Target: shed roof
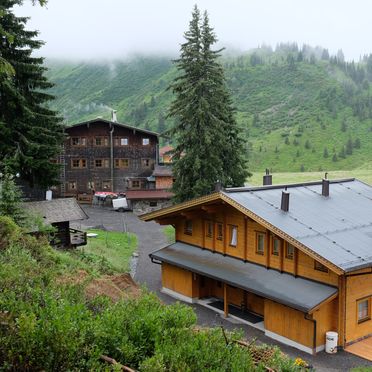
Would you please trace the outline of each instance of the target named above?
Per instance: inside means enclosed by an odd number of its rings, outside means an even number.
[[[33,214],[43,216],[44,221],[49,224],[60,222],[69,221],[73,221],[87,219],[88,217],[84,211],[77,202],[75,198],[63,198],[59,199],[54,199],[49,201],[45,200],[43,201],[27,202],[23,204],[26,210]]]
[[[173,175],[172,167],[171,166],[167,166],[155,165],[155,168],[152,174],[153,176],[162,177],[172,177]]]
[[[278,185],[243,188],[232,188],[151,213],[140,217],[145,220],[149,220],[173,214],[183,210],[193,208],[204,203],[214,202],[221,200],[233,206],[252,218],[272,229],[277,233],[290,238],[300,246],[307,250],[309,254],[319,258],[341,272],[348,272],[372,266],[372,187],[358,180],[352,179],[330,181],[330,192],[328,197],[322,196],[322,182],[312,182],[289,185]],[[281,211],[281,194],[286,186],[290,195],[289,212]]]
[[[338,291],[337,288],[302,278],[296,278],[292,275],[279,272],[275,270],[269,270],[259,265],[242,261],[242,260],[230,257],[225,257],[218,253],[214,253],[208,250],[203,250],[197,247],[179,242],[150,254],[151,257],[163,262],[167,262],[194,272],[252,292],[258,295],[307,313],[325,301],[336,295]]]
[[[79,126],[86,125],[98,122],[101,122],[109,124],[111,126],[118,126],[133,130],[139,132],[141,132],[158,137],[160,133],[153,132],[145,129],[139,128],[126,124],[112,121],[100,118],[97,118],[83,122],[74,124],[69,126],[64,129],[67,130],[70,128],[78,127]]]

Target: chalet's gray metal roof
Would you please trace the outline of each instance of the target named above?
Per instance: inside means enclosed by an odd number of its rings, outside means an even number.
[[[60,199],[53,199],[49,201],[45,200],[43,201],[27,202],[23,204],[24,208],[32,214],[42,217],[45,223],[50,224],[60,222],[81,220],[89,218],[74,198],[62,198]]]
[[[173,244],[149,255],[151,257],[160,261],[169,263],[202,275],[218,280],[222,281],[233,286],[241,288],[256,294],[304,312],[309,312],[318,305],[337,293],[337,288],[327,285],[301,278],[296,278],[289,274],[279,272],[275,270],[268,270],[261,266],[230,257],[225,257],[221,254],[210,251],[179,242]]]
[[[97,118],[83,122],[70,125],[65,128],[65,130],[83,125],[92,124],[92,123],[101,122],[111,125],[118,126],[133,130],[134,131],[141,132],[158,137],[161,134],[154,132],[145,129],[139,128],[126,124],[112,121],[100,118]]]
[[[290,196],[288,212],[284,212],[280,209],[281,203],[281,194],[285,186],[272,186],[249,188],[226,189],[223,194],[250,211],[295,239],[319,255],[345,271],[349,271],[372,266],[372,187],[360,181],[353,179],[330,181],[329,197],[322,196],[322,182],[316,182],[294,185],[287,185]]]

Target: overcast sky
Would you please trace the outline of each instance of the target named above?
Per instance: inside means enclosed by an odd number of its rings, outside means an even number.
[[[118,58],[140,53],[177,54],[183,33],[188,27],[193,5],[197,3],[200,9],[209,11],[211,25],[213,26],[222,46],[230,50],[247,50],[262,44],[275,45],[280,42],[296,41],[300,46],[304,43],[326,47],[333,55],[339,49],[343,50],[346,58],[358,60],[360,55],[372,52],[372,1],[366,0],[193,0],[50,0],[46,8],[31,5],[31,0],[25,0],[25,4],[16,11],[17,15],[32,16],[27,27],[40,30],[40,38],[46,42],[40,54],[44,56],[73,59]]]

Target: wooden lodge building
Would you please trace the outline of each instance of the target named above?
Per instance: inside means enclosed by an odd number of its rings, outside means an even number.
[[[261,329],[270,337],[310,353],[315,353],[324,349],[326,331],[338,331],[338,346],[343,347],[372,335],[371,303],[372,295],[372,187],[353,178],[335,181],[328,180],[284,186],[267,186],[247,188],[235,188],[223,190],[173,206],[140,216],[143,221],[154,220],[163,225],[174,225],[176,232],[176,243],[150,254],[152,261],[162,265],[162,291],[186,302],[200,302],[224,312],[225,316],[238,316],[254,326]]]
[[[66,137],[62,152],[59,157],[58,162],[62,165],[60,181],[61,185],[53,190],[55,195],[63,197],[74,196],[81,194],[91,194],[96,191],[124,192],[128,190],[142,190],[148,188],[148,179],[152,174],[158,159],[158,134],[153,132],[123,124],[117,122],[114,111],[112,121],[99,118],[70,126],[65,129]]]

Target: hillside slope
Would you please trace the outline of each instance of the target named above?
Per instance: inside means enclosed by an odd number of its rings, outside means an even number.
[[[372,157],[372,99],[370,93],[372,58],[368,56],[361,64],[347,63],[335,57],[322,58],[313,53],[300,51],[293,45],[283,45],[275,51],[260,49],[241,56],[223,58],[227,81],[237,109],[237,117],[247,144],[251,170],[261,170],[267,167],[275,171],[310,171],[359,168],[370,162]],[[79,64],[48,61],[48,76],[56,85],[51,91],[57,98],[52,106],[61,112],[68,124],[100,116],[109,119],[111,109],[117,109],[119,121],[160,132],[170,127],[173,123],[165,118],[173,94],[166,88],[177,73],[169,58],[138,57],[128,61],[113,61],[109,63]]]

